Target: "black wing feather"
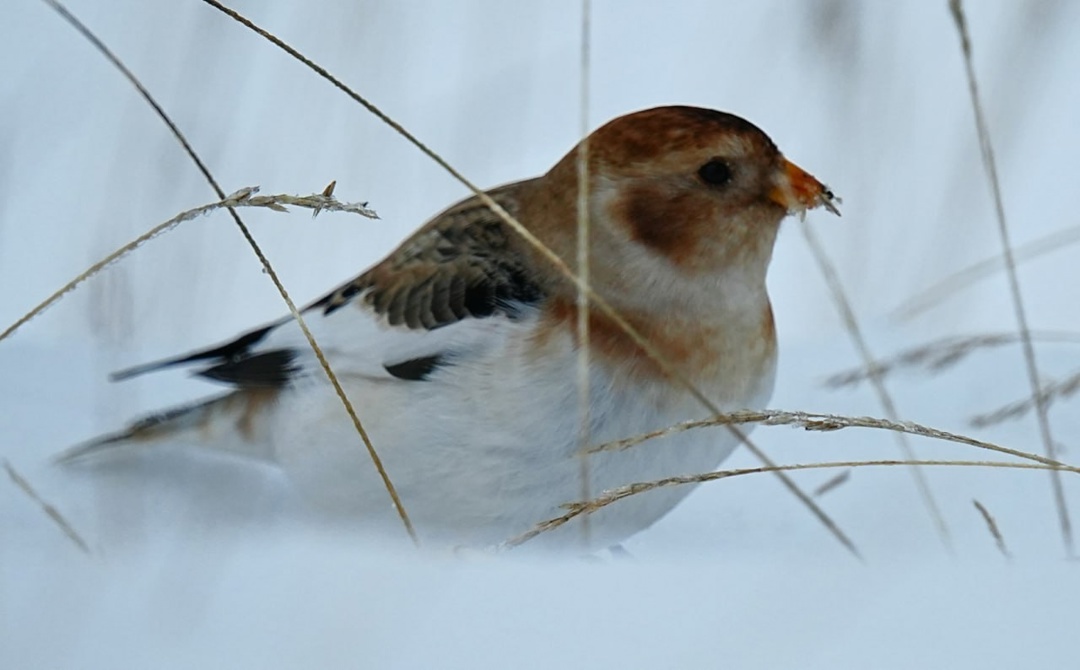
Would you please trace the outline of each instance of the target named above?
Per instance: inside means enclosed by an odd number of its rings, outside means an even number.
[[[249,332],[223,345],[213,348],[174,358],[144,364],[125,369],[111,374],[109,378],[113,381],[124,380],[150,372],[180,365],[213,360],[237,360],[246,356],[252,348],[265,338],[267,334],[283,322],[279,321],[264,327]]]
[[[280,349],[241,357],[221,363],[196,373],[200,376],[245,388],[277,388],[283,386],[291,380],[301,369],[293,364],[298,352],[291,349]]]

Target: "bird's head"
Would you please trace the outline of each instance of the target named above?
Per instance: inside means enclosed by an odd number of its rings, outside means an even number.
[[[762,130],[738,116],[701,108],[672,106],[649,109],[619,117],[600,127],[553,168],[547,179],[576,194],[581,152],[586,152],[589,175],[589,217],[596,236],[623,239],[650,256],[658,256],[688,274],[709,273],[746,264],[767,266],[779,222],[789,213],[799,213],[821,206],[837,214],[837,198],[822,183],[786,159]]]

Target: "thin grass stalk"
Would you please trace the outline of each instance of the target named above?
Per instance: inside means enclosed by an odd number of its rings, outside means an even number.
[[[576,293],[578,350],[577,369],[578,411],[579,416],[578,455],[581,499],[591,498],[591,472],[589,455],[582,450],[591,443],[591,416],[589,298],[586,290],[590,285],[589,244],[590,238],[589,203],[589,138],[590,64],[590,30],[591,8],[590,0],[582,0],[580,72],[580,133],[583,138],[578,148],[577,165],[577,269],[581,282]],[[587,549],[591,546],[591,534],[588,519],[584,519],[581,525],[582,535],[582,546]]]
[[[948,276],[910,298],[893,311],[894,317],[901,320],[909,320],[942,302],[949,297],[978,282],[993,275],[1007,267],[1000,255],[976,262]],[[1080,226],[1075,226],[1053,232],[1030,242],[1014,248],[1013,258],[1016,265],[1063,249],[1080,241]]]
[[[963,336],[950,336],[910,348],[884,359],[878,359],[875,369],[882,376],[901,368],[922,367],[931,372],[938,372],[959,362],[977,350],[1008,345],[1020,342],[1020,336],[1013,332]],[[823,382],[826,387],[835,388],[858,384],[870,377],[865,367],[861,366],[834,373]],[[1034,341],[1050,343],[1080,343],[1080,333],[1070,332],[1046,332],[1032,331],[1031,336]]]
[[[917,436],[970,446],[1050,466],[1073,467],[1065,463],[1030,452],[1009,448],[993,443],[911,422],[899,422],[880,418],[766,409],[741,411],[703,420],[681,422],[666,428],[603,444],[590,448],[591,452],[620,451],[639,445],[647,441],[686,431],[710,427],[749,424],[758,424],[768,426],[791,426],[814,432],[830,432],[850,428],[860,428],[895,431]]]
[[[1080,389],[1080,373],[1074,373],[1060,381],[1051,381],[1044,384],[1037,397],[1020,399],[991,411],[970,418],[970,424],[975,427],[984,428],[1011,419],[1015,419],[1025,415],[1034,408],[1038,407],[1039,402],[1048,407],[1055,402],[1069,398]]]
[[[983,519],[989,532],[993,538],[1000,553],[1008,560],[1012,560],[1012,555],[1008,548],[1001,532],[994,517],[984,505],[976,499],[972,499],[972,503]]]
[[[4,468],[12,482],[46,514],[71,542],[77,546],[85,554],[91,554],[89,546],[73,526],[56,507],[44,500],[36,491],[26,478],[21,475],[9,461],[4,459]]]
[[[992,144],[982,105],[973,64],[972,47],[962,0],[949,0],[949,7],[959,36],[970,97],[974,115],[982,160],[992,192],[997,225],[1013,308],[1021,341],[1024,359],[1031,395],[1035,400],[1036,417],[1045,453],[1051,459],[1056,458],[1056,448],[1052,434],[1045,400],[1040,393],[1041,386],[1035,353],[1018,276]],[[1066,555],[1070,559],[1076,558],[1072,526],[1060,473],[1050,471],[1051,486]]]
[[[0,334],[0,342],[12,335],[24,325],[44,312],[62,298],[81,284],[109,266],[117,262],[149,241],[171,230],[179,224],[207,214],[218,209],[234,207],[261,207],[283,212],[289,211],[283,205],[291,205],[312,209],[316,215],[321,211],[343,211],[357,213],[370,218],[378,218],[376,213],[366,207],[366,203],[342,203],[331,197],[321,194],[306,196],[295,196],[284,194],[257,196],[258,187],[247,187],[230,195],[225,199],[187,210],[153,227],[138,237],[115,250],[92,265],[24,314]]]
[[[502,548],[514,548],[531,540],[542,533],[551,531],[584,514],[588,515],[626,498],[660,488],[705,483],[741,476],[759,474],[778,470],[789,471],[840,468],[907,466],[935,467],[940,466],[997,468],[1031,470],[1049,470],[1070,472],[1080,474],[1080,468],[1061,464],[1055,466],[1041,463],[1014,463],[994,461],[928,460],[908,461],[904,460],[876,460],[872,461],[843,461],[767,466],[716,471],[691,475],[671,477],[647,482],[639,482],[612,489],[591,500],[572,503],[564,506],[568,511],[564,514],[541,522],[528,531],[512,538],[501,544]]]
[[[885,385],[883,376],[864,336],[842,283],[836,270],[823,246],[805,220],[800,219],[800,228],[831,294],[847,331],[859,355],[878,400],[890,420],[899,422],[899,415],[892,397]],[[941,542],[949,554],[956,554],[950,531],[925,475],[916,465],[909,470],[924,507],[929,515]],[[917,458],[904,432],[892,432],[897,445],[905,460],[913,461]]]

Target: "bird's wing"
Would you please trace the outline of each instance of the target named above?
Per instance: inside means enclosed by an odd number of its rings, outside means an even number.
[[[498,323],[526,318],[545,297],[544,287],[522,254],[517,236],[492,212],[474,196],[439,214],[377,265],[302,310],[305,321],[337,373],[390,379],[423,380],[451,357],[478,345]],[[242,388],[281,387],[304,375],[318,373],[318,363],[296,321],[287,317],[246,333],[225,344],[118,372],[112,378],[121,379],[177,365],[198,365],[196,374]],[[492,190],[489,194],[512,213],[516,210],[516,190],[528,182],[518,182]]]

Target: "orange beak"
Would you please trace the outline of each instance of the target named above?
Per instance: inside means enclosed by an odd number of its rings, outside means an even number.
[[[784,207],[788,212],[802,214],[821,205],[833,214],[840,215],[837,205],[842,201],[824,185],[811,175],[781,156],[781,168],[774,178],[775,183],[768,195],[769,199]]]

